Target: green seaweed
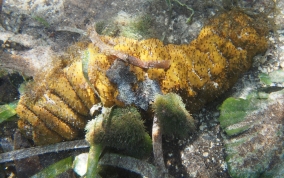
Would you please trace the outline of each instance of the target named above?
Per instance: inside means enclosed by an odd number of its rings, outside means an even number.
[[[147,35],[149,33],[149,29],[150,29],[153,22],[153,18],[150,16],[149,15],[145,15],[140,17],[136,20],[134,22],[130,23],[131,28],[133,28],[138,33],[142,35]]]
[[[284,71],[282,70],[278,70],[274,71],[270,73],[269,72],[269,76],[272,82],[280,83],[284,82]]]
[[[98,173],[98,169],[99,159],[103,149],[103,145],[99,144],[94,144],[90,146],[88,157],[87,168],[86,176],[84,177],[88,178],[97,177]]]
[[[68,169],[72,169],[73,161],[73,157],[68,157],[66,158],[61,160],[55,163],[48,167],[36,174],[31,177],[32,178],[43,178],[41,177],[48,178],[52,178],[57,176],[62,173],[66,172]]]
[[[100,21],[95,24],[95,29],[98,34],[102,34],[103,31],[106,25],[106,22],[102,21]]]
[[[258,76],[261,82],[262,82],[266,85],[270,85],[272,82],[268,74],[262,73],[261,72]]]
[[[235,135],[243,132],[249,129],[250,127],[247,125],[245,126],[234,129],[225,129],[226,134],[229,136]]]
[[[39,16],[34,16],[33,18],[45,27],[48,28],[50,25],[45,19]]]
[[[277,70],[275,71],[274,71],[268,74],[264,73],[260,73],[258,76],[261,82],[265,84],[266,85],[271,85],[273,83],[283,83],[284,81],[284,71],[282,70]]]
[[[0,123],[4,122],[5,121],[9,121],[9,119],[10,119],[14,116],[16,115],[16,110],[15,110],[17,106],[18,102],[18,101],[18,100],[11,103],[3,105],[0,105]]]
[[[228,135],[236,134],[242,132],[246,130],[246,127],[244,127],[232,130],[230,129],[226,129],[227,127],[231,125],[236,124],[245,120],[245,116],[246,116],[248,111],[252,111],[252,110],[256,109],[252,101],[250,100],[243,99],[239,98],[238,99],[231,97],[229,98],[227,98],[219,108],[221,111],[219,119],[220,125],[225,131]]]
[[[148,38],[150,34],[152,34],[151,28],[153,23],[153,19],[151,16],[147,15],[142,15],[144,16],[137,17],[137,18],[132,20],[128,25],[123,28],[122,27],[121,35],[125,37],[137,39],[143,39]]]

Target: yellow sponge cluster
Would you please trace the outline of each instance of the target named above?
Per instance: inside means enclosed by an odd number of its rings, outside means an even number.
[[[170,68],[166,70],[153,68],[146,71],[133,65],[129,65],[130,69],[136,76],[139,82],[143,80],[146,73],[150,79],[158,81],[163,93],[175,92],[181,96],[186,104],[188,109],[195,112],[207,102],[215,98],[232,86],[242,73],[250,68],[252,61],[252,57],[258,53],[264,52],[267,47],[267,41],[265,37],[265,28],[255,28],[254,20],[241,12],[231,11],[220,15],[210,21],[201,31],[197,39],[186,45],[164,45],[159,39],[150,39],[139,41],[122,37],[114,38],[106,37],[102,37],[103,42],[113,45],[114,49],[138,58],[144,61],[154,61],[169,60],[171,64]],[[84,127],[89,116],[89,111],[92,106],[98,102],[102,102],[104,106],[123,105],[123,103],[117,100],[118,90],[116,86],[110,82],[106,75],[106,71],[110,68],[116,58],[110,55],[102,54],[93,44],[89,44],[86,50],[88,53],[88,82],[83,74],[82,60],[74,60],[66,67],[48,75],[43,81],[44,90],[38,93],[36,97],[31,97],[32,94],[27,94],[22,96],[17,110],[20,119],[18,123],[19,128],[38,145],[52,143],[64,140],[70,140],[76,138],[79,133]],[[36,93],[36,86],[33,91]]]

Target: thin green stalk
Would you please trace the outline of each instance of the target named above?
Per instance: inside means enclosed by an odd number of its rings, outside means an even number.
[[[178,0],[172,0],[174,1],[180,5],[181,6],[185,7],[192,12],[191,13],[191,14],[187,20],[186,24],[187,23],[189,23],[191,21],[192,17],[194,14],[194,10],[185,4],[182,3]],[[171,0],[166,0],[166,4],[167,4],[170,10],[172,9]]]
[[[192,17],[194,14],[194,10],[185,4],[183,4],[178,0],[173,0],[176,2],[180,5],[187,8],[187,9],[191,11],[191,14],[189,18],[188,18],[186,23],[189,23],[190,22]]]
[[[72,157],[68,157],[57,162],[48,167],[36,174],[31,177],[32,178],[43,178],[41,177],[48,178],[53,178],[61,174],[62,173],[66,172],[67,170],[72,169],[73,157],[71,156]]]
[[[99,158],[103,149],[103,146],[100,144],[93,144],[95,145],[91,145],[89,152],[88,159],[86,176],[84,177],[89,178],[97,178],[98,176],[98,166]]]

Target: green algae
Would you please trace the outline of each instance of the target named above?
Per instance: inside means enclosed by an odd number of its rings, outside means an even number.
[[[249,128],[248,124],[247,126],[240,127],[235,129],[230,129],[226,128],[225,131],[228,136],[230,136],[238,134],[243,132],[249,129]]]
[[[266,85],[268,85],[268,86],[272,84],[273,83],[283,83],[284,81],[284,71],[282,70],[277,70],[275,71],[274,71],[268,74],[264,73],[260,73],[258,77],[259,77],[260,81]]]
[[[72,169],[73,159],[73,157],[68,157],[66,158],[61,160],[57,162],[46,168],[40,172],[30,178],[43,178],[41,177],[47,178],[51,178],[56,177],[60,174],[65,172],[70,169]]]
[[[43,18],[39,16],[34,16],[33,18],[38,22],[43,25],[43,26],[47,28],[50,27],[50,24]]]
[[[149,15],[145,14],[130,18],[125,17],[126,19],[124,23],[120,22],[116,22],[115,20],[112,20],[108,22],[102,21],[97,22],[95,27],[98,34],[105,35],[113,37],[119,36],[123,36],[125,37],[139,40],[148,38],[153,37],[154,31],[153,27],[154,19]]]
[[[279,167],[279,165],[283,165],[284,159],[278,153],[280,150],[280,153],[284,151],[282,146],[283,142],[283,126],[281,123],[283,119],[283,115],[280,110],[284,102],[283,100],[284,90],[274,92],[266,93],[265,90],[254,91],[248,95],[246,99],[236,98],[227,98],[220,107],[221,113],[219,119],[221,127],[225,133],[224,137],[225,151],[227,155],[225,160],[228,166],[228,171],[231,177],[236,178],[247,177],[251,177],[255,178],[260,177],[282,177],[279,175],[283,175],[283,168]]]
[[[239,98],[235,98],[229,97],[231,98],[226,99],[223,103],[219,108],[221,111],[220,115],[219,120],[221,126],[229,136],[234,135],[242,132],[246,130],[248,127],[244,126],[246,127],[232,129],[226,128],[229,126],[236,124],[245,120],[245,116],[247,115],[247,111],[252,111],[256,109],[254,105],[251,104],[250,100],[247,100]]]
[[[90,148],[88,160],[88,166],[86,176],[88,178],[98,174],[98,168],[99,160],[104,148],[110,148],[123,155],[127,155],[132,156],[137,158],[141,158],[149,156],[152,150],[152,141],[149,135],[145,130],[144,122],[141,118],[141,116],[137,109],[133,107],[120,108],[118,107],[114,107],[110,108],[103,108],[103,112],[98,116],[94,119],[89,122],[86,127],[87,134],[86,135],[86,140],[91,144]]]
[[[187,136],[189,132],[193,132],[195,129],[194,120],[185,108],[185,104],[182,101],[181,97],[176,94],[172,93],[169,93],[165,95],[156,95],[154,102],[152,106],[154,112],[158,119],[159,119],[162,133],[166,135],[172,135],[172,134],[181,138],[183,138]]]
[[[258,76],[261,82],[262,82],[266,85],[270,85],[272,82],[268,74],[262,73],[261,72]]]
[[[0,123],[4,122],[5,121],[9,121],[12,117],[16,115],[16,108],[18,103],[18,99],[17,101],[12,102],[8,104],[2,105],[0,105]]]
[[[248,177],[258,178],[259,177],[283,177],[284,173],[283,167],[284,163],[283,136],[283,117],[281,113],[281,109],[283,106],[283,98],[284,92],[283,88],[275,87],[266,87],[250,92],[245,99],[235,98],[229,98],[225,100],[219,109],[221,113],[219,118],[220,124],[226,134],[224,135],[225,151],[227,155],[225,160],[228,166],[228,171],[231,177],[235,178]],[[275,83],[284,83],[284,73],[281,69],[267,74],[259,74],[260,81],[264,84],[269,86]]]
[[[95,145],[99,144],[120,150],[122,150],[124,154],[135,156],[135,154],[137,153],[139,157],[142,155],[148,155],[151,151],[151,141],[150,137],[145,130],[145,126],[140,114],[135,107],[129,107],[125,108],[113,108],[107,117],[102,118],[104,119],[98,120],[91,129],[89,125],[87,131],[88,132],[86,136],[91,145]]]
[[[135,39],[142,39],[149,38],[151,33],[153,33],[151,29],[153,23],[153,19],[152,17],[148,15],[144,15],[137,18],[130,22],[128,26],[124,27],[121,33],[122,36]]]

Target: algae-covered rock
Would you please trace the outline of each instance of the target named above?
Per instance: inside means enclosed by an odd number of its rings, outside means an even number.
[[[188,134],[190,132],[196,131],[195,130],[195,125],[193,117],[190,115],[186,109],[181,97],[178,95],[173,93],[169,93],[165,95],[163,95],[157,94],[154,101],[152,105],[153,111],[154,109],[155,114],[159,119],[160,124],[161,128],[163,134],[168,135],[172,135],[172,134],[181,138],[185,138]]]
[[[246,99],[241,99],[229,98],[224,102],[220,108],[221,110],[221,114],[219,118],[220,124],[225,133],[224,138],[225,150],[227,155],[226,160],[228,167],[229,174],[233,177],[284,177],[283,165],[284,161],[283,152],[283,128],[284,114],[283,110],[284,104],[284,89],[276,92],[267,93],[267,99],[259,99],[259,95],[255,93],[250,94]]]
[[[86,140],[92,145],[100,144],[107,147],[113,148],[120,152],[124,154],[129,155],[136,157],[140,157],[147,156],[151,153],[152,149],[151,139],[149,135],[145,130],[144,123],[139,112],[134,107],[120,108],[113,107],[103,114],[98,116],[87,124],[86,128],[87,132],[86,136]]]

